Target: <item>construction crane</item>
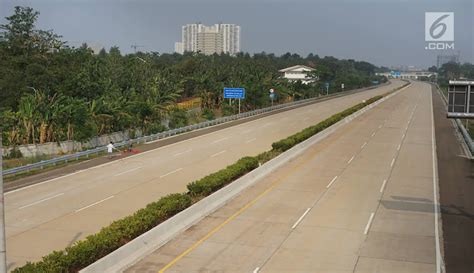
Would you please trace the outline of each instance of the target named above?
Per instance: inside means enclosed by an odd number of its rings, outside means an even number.
[[[130,45],[132,46],[130,47],[134,49],[134,53],[138,52],[137,51],[137,48],[144,47],[146,46],[142,45],[132,44],[134,45]]]

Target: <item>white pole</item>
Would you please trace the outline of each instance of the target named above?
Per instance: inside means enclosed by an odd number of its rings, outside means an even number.
[[[5,231],[5,226],[4,207],[4,203],[3,180],[3,159],[2,136],[2,132],[0,129],[0,200],[0,255],[0,273],[6,273],[7,271],[6,254]]]

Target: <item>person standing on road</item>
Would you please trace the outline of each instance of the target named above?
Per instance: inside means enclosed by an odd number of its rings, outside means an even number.
[[[109,159],[112,159],[112,154],[114,149],[118,151],[120,151],[116,148],[115,147],[113,142],[110,142],[107,146],[107,150]]]

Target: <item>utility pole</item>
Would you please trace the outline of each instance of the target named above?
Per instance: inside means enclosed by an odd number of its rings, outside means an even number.
[[[4,203],[3,180],[3,159],[2,136],[2,132],[0,129],[0,200],[0,255],[0,273],[6,273],[7,271],[6,254],[5,231],[5,224],[4,207]]]

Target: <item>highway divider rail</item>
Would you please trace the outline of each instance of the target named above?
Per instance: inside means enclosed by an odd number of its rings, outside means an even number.
[[[382,86],[380,85],[343,92],[337,93],[326,96],[317,97],[286,103],[233,115],[219,118],[187,126],[165,131],[160,133],[150,135],[124,141],[115,144],[116,148],[126,147],[131,144],[141,144],[157,140],[166,138],[180,134],[224,123],[254,116],[273,111],[284,109],[290,109],[297,106],[301,106],[315,102],[351,94],[365,90],[373,89]],[[12,175],[20,173],[27,172],[34,170],[42,169],[48,166],[55,166],[56,164],[79,160],[81,158],[87,158],[91,155],[96,155],[107,150],[107,146],[103,146],[92,149],[58,157],[18,167],[3,170],[3,176]]]

